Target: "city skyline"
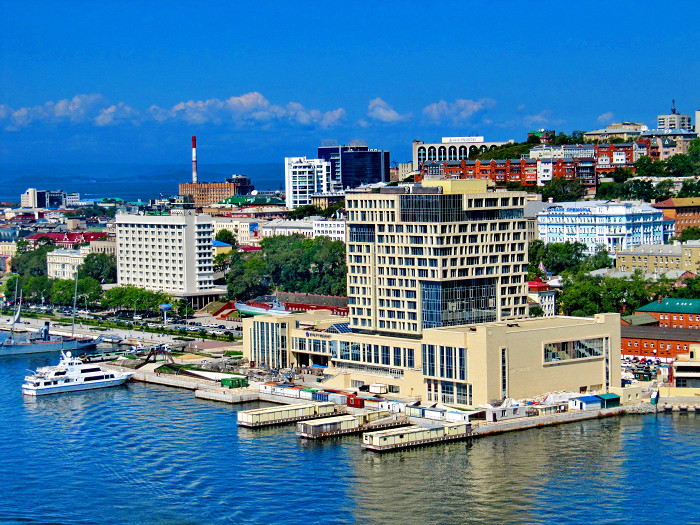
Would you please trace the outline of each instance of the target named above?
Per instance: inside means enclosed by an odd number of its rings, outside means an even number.
[[[677,31],[677,20],[697,18],[700,10],[694,3],[648,15],[652,2],[608,5],[604,14],[593,8],[582,11],[555,2],[519,3],[496,10],[485,2],[439,4],[426,11],[425,4],[337,4],[332,11],[305,2],[232,5],[224,2],[166,4],[59,2],[17,4],[3,0],[0,84],[0,163],[80,162],[188,162],[190,135],[198,135],[201,164],[231,162],[282,162],[285,156],[312,156],[324,139],[333,138],[343,145],[358,137],[374,148],[390,150],[392,161],[410,161],[411,140],[438,141],[441,136],[483,135],[487,140],[524,140],[529,129],[590,130],[618,121],[641,121],[654,128],[657,114],[668,113],[674,98],[679,112],[693,114],[700,106],[697,96],[700,74],[693,52],[700,40],[696,33]]]

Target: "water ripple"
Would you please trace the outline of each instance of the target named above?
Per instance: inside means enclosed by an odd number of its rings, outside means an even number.
[[[641,523],[667,522],[667,511],[658,501],[673,501],[673,521],[695,522],[700,513],[696,480],[700,472],[700,418],[685,416],[636,416],[572,424],[483,438],[470,443],[454,443],[379,455],[362,451],[356,435],[320,442],[297,440],[292,426],[255,430],[237,428],[234,407],[195,399],[191,392],[135,383],[125,387],[34,399],[21,397],[19,388],[25,369],[43,365],[48,357],[0,360],[5,373],[0,392],[6,403],[0,404],[0,488],[5,499],[0,507],[0,523],[206,524],[211,523],[419,523],[618,523],[632,519]],[[241,409],[264,406],[253,402]]]

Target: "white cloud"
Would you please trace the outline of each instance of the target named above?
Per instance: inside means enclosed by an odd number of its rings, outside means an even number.
[[[611,122],[614,118],[614,113],[612,112],[607,112],[602,114],[597,117],[597,121],[600,123],[607,123]]]
[[[70,99],[62,99],[57,102],[49,101],[43,104],[30,107],[24,107],[14,110],[4,104],[0,110],[0,118],[10,118],[10,129],[16,129],[27,126],[35,122],[56,123],[64,122],[79,123],[91,120],[105,103],[104,97],[99,94],[79,94]]]
[[[525,104],[520,104],[517,108],[516,107],[517,111],[522,111],[526,108]]]
[[[369,102],[367,114],[368,117],[373,120],[386,123],[395,123],[410,120],[412,117],[412,113],[400,114],[391,106],[379,97],[377,97]]]
[[[458,124],[463,123],[469,120],[471,116],[478,112],[495,105],[495,101],[488,98],[483,98],[475,101],[468,99],[457,99],[453,102],[448,102],[444,100],[430,104],[423,109],[423,114],[427,119],[436,123],[440,123],[448,121],[454,124]]]
[[[252,92],[222,100],[216,99],[182,101],[167,109],[153,104],[144,114],[123,101],[111,105],[101,94],[84,94],[55,102],[47,102],[42,105],[14,109],[6,105],[0,105],[0,120],[7,121],[6,130],[16,130],[37,122],[50,123],[68,122],[73,123],[89,123],[101,127],[126,123],[137,125],[146,120],[154,120],[158,122],[175,121],[183,121],[189,124],[219,124],[232,123],[236,125],[265,125],[276,122],[305,126],[317,126],[323,128],[334,126],[345,118],[346,113],[343,107],[324,112],[318,109],[308,109],[298,102],[289,102],[285,106],[272,104],[260,93]]]
[[[106,108],[102,109],[94,119],[94,123],[98,126],[105,126],[117,124],[126,121],[130,121],[135,124],[138,124],[140,116],[138,111],[120,101],[117,105],[112,105]]]
[[[154,119],[160,122],[168,120],[182,120],[191,124],[198,124],[209,123],[218,124],[230,122],[240,125],[253,124],[264,124],[276,121],[284,121],[305,126],[317,125],[321,127],[329,127],[335,124],[345,116],[345,110],[341,108],[325,112],[315,109],[307,109],[302,104],[295,102],[290,102],[285,106],[272,104],[261,94],[256,91],[238,96],[233,96],[225,100],[215,99],[181,102],[168,109],[154,105],[149,108],[149,112]]]

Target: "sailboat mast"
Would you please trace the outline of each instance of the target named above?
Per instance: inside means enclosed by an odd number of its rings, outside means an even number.
[[[76,267],[75,279],[74,298],[73,305],[72,320],[71,337],[74,337],[75,320],[77,300],[78,282],[78,271]]]

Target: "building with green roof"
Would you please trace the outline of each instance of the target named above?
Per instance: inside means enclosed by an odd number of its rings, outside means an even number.
[[[650,303],[636,310],[637,313],[642,312],[648,313],[658,320],[661,327],[676,328],[687,328],[700,329],[700,299],[683,299],[665,298]]]

